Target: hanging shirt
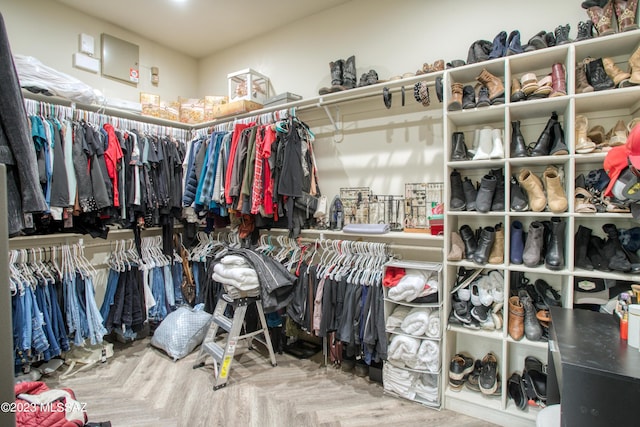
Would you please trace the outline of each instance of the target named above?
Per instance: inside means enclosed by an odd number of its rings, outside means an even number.
[[[123,153],[118,139],[115,133],[113,125],[107,123],[103,127],[107,134],[107,148],[104,154],[104,158],[108,175],[113,187],[113,206],[116,208],[120,206],[119,196],[118,175],[118,166],[123,156]]]

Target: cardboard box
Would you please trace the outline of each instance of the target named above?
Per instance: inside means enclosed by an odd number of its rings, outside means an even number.
[[[177,101],[167,103],[162,101],[159,108],[159,117],[163,119],[169,120],[176,121],[176,122],[180,120],[180,105]]]
[[[190,99],[179,97],[180,107],[180,112],[179,121],[183,123],[192,124],[197,124],[203,122],[205,119],[205,114],[204,99]]]
[[[218,105],[213,107],[213,119],[227,116],[231,115],[244,113],[260,109],[264,106],[263,105],[252,101],[242,100],[240,101],[236,101],[225,104]]]
[[[141,114],[147,116],[155,117],[159,117],[160,97],[159,95],[141,92],[140,94]]]

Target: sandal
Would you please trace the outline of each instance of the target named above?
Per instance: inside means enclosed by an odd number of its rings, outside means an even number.
[[[540,88],[536,76],[534,73],[526,73],[520,78],[522,92],[527,96],[533,93]]]
[[[532,95],[538,97],[545,97],[549,95],[552,91],[552,77],[549,75],[544,77],[538,81],[538,89],[534,91]]]
[[[596,213],[597,211],[595,205],[591,202],[592,196],[590,192],[585,189],[580,187],[575,187],[575,213]]]
[[[606,206],[606,212],[613,213],[630,213],[630,209],[627,207],[623,205],[618,204],[610,198],[608,197],[604,197],[604,202]]]

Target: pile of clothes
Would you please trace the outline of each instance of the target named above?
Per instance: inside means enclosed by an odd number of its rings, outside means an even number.
[[[214,267],[213,279],[218,282],[223,284],[228,293],[230,286],[236,288],[241,291],[251,291],[259,288],[259,283],[256,271],[251,266],[242,256],[236,255],[225,255]]]

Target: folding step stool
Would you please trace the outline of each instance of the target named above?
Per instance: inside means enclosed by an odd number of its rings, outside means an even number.
[[[267,323],[259,296],[248,296],[246,292],[241,292],[237,298],[233,298],[225,293],[218,301],[213,314],[213,320],[201,348],[193,368],[199,368],[204,366],[206,357],[211,356],[214,361],[215,382],[214,391],[226,386],[231,366],[238,341],[242,339],[249,339],[249,349],[254,336],[264,333],[265,343],[268,350],[272,366],[277,365],[269,334]],[[247,307],[251,304],[255,304],[257,309],[260,322],[262,328],[240,336],[241,329],[244,323]],[[216,343],[215,341],[219,326],[228,333],[226,343]],[[227,305],[233,305],[234,313],[232,319],[224,315]]]

